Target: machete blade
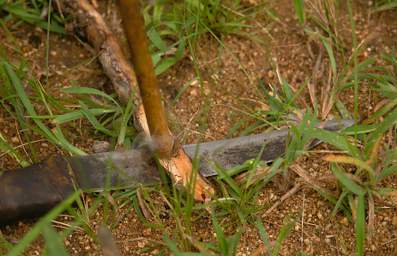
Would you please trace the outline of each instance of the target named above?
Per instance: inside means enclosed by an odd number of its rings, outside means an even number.
[[[135,187],[139,185],[139,184],[150,185],[157,183],[160,181],[159,171],[157,170],[155,162],[151,158],[151,154],[147,150],[141,149],[134,149],[120,152],[106,152],[83,156],[73,156],[66,159],[72,172],[75,180],[80,188],[84,190],[102,190],[105,188],[112,188]]]
[[[255,135],[244,136],[231,139],[222,140],[184,146],[185,152],[193,159],[196,154],[199,158],[200,163],[199,165],[200,173],[205,177],[209,177],[217,175],[215,164],[221,167],[226,171],[235,166],[243,164],[245,161],[257,158],[264,146],[264,149],[260,158],[263,162],[270,162],[285,154],[287,140],[289,136],[289,129],[285,128],[285,129],[268,132]],[[332,120],[324,123],[323,129],[333,131],[337,131],[348,127],[354,124],[354,120]],[[319,140],[313,140],[308,147],[311,148],[321,143]]]
[[[160,181],[160,174],[150,152],[144,149],[134,149],[121,152],[107,152],[83,156],[63,157],[59,155],[51,157],[45,161],[27,167],[9,171],[0,172],[0,224],[27,217],[39,216],[44,213],[69,196],[75,189],[79,188],[85,191],[100,191],[106,189],[112,189],[155,184]],[[268,162],[282,156],[285,152],[289,130],[285,130],[271,132],[225,140],[183,146],[186,152],[192,159],[198,156],[200,173],[206,177],[218,175],[214,168],[215,163],[227,170],[234,166],[242,164],[246,161],[257,157],[263,147],[265,149],[259,159]],[[348,120],[326,122],[323,128],[329,130],[338,130],[352,125],[354,121]],[[317,145],[320,141],[312,141],[308,148]]]
[[[74,156],[67,159],[76,180],[80,188],[87,190],[93,189],[98,190],[109,187],[133,187],[139,184],[148,185],[158,183],[160,179],[156,164],[152,159],[149,151],[142,149],[133,149],[120,152],[109,152],[94,154],[86,156]],[[269,162],[283,155],[286,148],[287,139],[289,135],[289,129],[283,129],[281,130],[229,139],[197,144],[183,145],[184,149],[191,159],[198,157],[199,163],[199,172],[205,177],[216,176],[215,164],[222,167],[226,170],[243,163],[248,160],[257,158],[263,146],[265,147],[260,158],[262,161]],[[324,129],[336,131],[347,127],[353,124],[352,120],[335,120],[324,123]],[[308,147],[316,146],[320,141],[313,141]]]

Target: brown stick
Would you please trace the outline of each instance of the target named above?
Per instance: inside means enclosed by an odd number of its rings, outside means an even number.
[[[132,60],[136,74],[149,128],[151,135],[154,140],[156,146],[156,150],[160,157],[171,157],[174,140],[172,135],[169,129],[163,105],[161,101],[161,96],[150,53],[149,54],[148,40],[146,36],[144,20],[140,13],[140,9],[139,0],[119,0],[118,4],[127,38],[129,43]]]
[[[98,57],[105,73],[111,80],[118,97],[123,104],[127,103],[131,96],[131,91],[138,92],[137,82],[135,76],[134,71],[124,56],[123,52],[117,39],[106,24],[103,18],[87,0],[64,0],[60,2],[62,10],[72,16],[87,38],[89,42],[95,49],[98,53]],[[139,95],[135,95],[134,102],[137,107],[140,103]]]
[[[57,1],[57,7],[61,13],[65,12],[72,17],[74,25],[84,34],[88,41],[95,49],[98,55],[98,59],[102,66],[105,73],[111,81],[114,89],[118,97],[122,104],[126,104],[131,96],[136,109],[134,115],[134,125],[138,131],[148,131],[145,114],[139,92],[137,80],[133,69],[120,46],[119,41],[109,28],[102,17],[95,8],[86,0],[64,0],[62,1]]]
[[[171,154],[174,144],[174,139],[169,129],[163,105],[162,106],[160,92],[151,57],[149,52],[148,41],[146,35],[143,17],[141,16],[140,11],[139,0],[119,0],[118,3],[128,41],[132,55],[133,62],[138,81],[148,125],[151,134],[157,146],[157,152],[160,156],[159,161],[162,166],[171,174],[176,184],[180,184],[186,187],[192,185],[194,196],[196,200],[204,201],[209,199],[214,191],[205,180],[199,175],[193,175],[191,161],[182,148],[175,148],[176,155]]]
[[[86,36],[89,42],[96,50],[105,73],[111,80],[114,88],[121,102],[126,103],[131,96],[131,92],[134,92],[134,101],[136,108],[134,115],[135,120],[134,124],[139,131],[143,131],[146,136],[150,136],[149,126],[146,118],[145,111],[140,98],[137,82],[134,72],[129,62],[126,58],[120,46],[118,41],[106,24],[103,18],[91,4],[86,0],[60,0],[59,2],[63,11],[72,17]],[[192,166],[190,160],[186,154],[182,149],[175,149],[176,154],[170,158],[161,158],[160,163],[170,174],[175,183],[185,186],[193,182],[194,198],[199,201],[208,200],[213,193],[212,187],[199,175],[192,181]]]

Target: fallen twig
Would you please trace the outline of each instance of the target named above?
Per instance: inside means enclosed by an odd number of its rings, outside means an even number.
[[[272,205],[262,216],[263,217],[267,216],[268,215],[280,205],[287,199],[298,192],[302,187],[302,183],[301,182],[297,182],[299,183],[296,183],[292,189],[291,189],[281,197],[281,199]]]
[[[117,94],[121,102],[127,103],[131,96],[131,92],[138,92],[138,87],[134,71],[129,63],[126,59],[118,40],[106,24],[103,18],[94,7],[86,0],[59,0],[60,11],[69,14],[73,19],[74,23],[73,25],[83,32],[88,41],[95,49],[98,53],[98,57],[105,73],[110,79]],[[140,105],[140,99],[138,94],[134,94],[134,102],[136,106]]]

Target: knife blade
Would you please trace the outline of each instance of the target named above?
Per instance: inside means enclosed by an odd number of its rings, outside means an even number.
[[[0,223],[27,217],[37,216],[47,211],[71,194],[77,188],[87,191],[99,191],[105,189],[113,189],[139,186],[139,184],[148,185],[159,183],[160,177],[156,164],[148,150],[140,149],[131,149],[131,150],[100,153],[90,155],[66,157],[58,156],[51,157],[46,161],[24,168],[11,171],[4,171],[0,173]],[[191,159],[198,157],[200,174],[207,178],[217,175],[215,164],[227,170],[248,160],[257,158],[264,146],[264,149],[260,157],[261,161],[269,162],[284,154],[289,133],[288,129],[281,130],[217,141],[186,145],[182,147]],[[355,121],[352,120],[334,120],[325,122],[323,129],[335,131],[351,126]],[[320,141],[312,141],[309,147],[317,145]]]

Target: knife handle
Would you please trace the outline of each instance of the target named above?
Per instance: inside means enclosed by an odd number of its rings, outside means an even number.
[[[21,168],[11,171],[0,172],[0,224],[5,224],[19,219],[28,218],[39,216],[48,211],[57,204],[66,198],[75,191],[74,185],[72,180],[72,176],[68,173],[68,163],[62,156],[56,156],[42,162],[25,168]]]

